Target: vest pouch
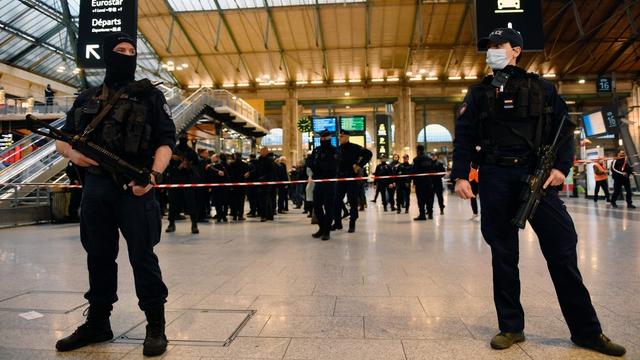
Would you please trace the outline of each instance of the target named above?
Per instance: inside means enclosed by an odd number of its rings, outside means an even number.
[[[142,144],[142,140],[145,134],[147,125],[145,121],[146,109],[143,105],[135,103],[130,103],[130,108],[131,110],[128,114],[126,125],[124,148],[124,152],[132,154],[137,154],[143,147],[147,148],[149,144]]]
[[[121,127],[113,119],[109,118],[104,121],[103,124],[102,134],[100,138],[105,145],[108,149],[117,153],[121,150],[122,142]]]
[[[530,93],[529,88],[524,87],[519,89],[518,96],[516,104],[517,108],[516,113],[519,118],[524,118],[528,117],[529,103],[529,95]]]
[[[528,113],[530,117],[539,117],[542,112],[544,100],[544,94],[543,90],[540,86],[537,82],[532,82],[532,86],[530,90],[530,94],[529,98],[530,104]]]
[[[128,115],[131,110],[131,103],[128,101],[119,100],[116,104],[113,110],[113,112],[112,116],[118,123],[122,123],[126,119]]]

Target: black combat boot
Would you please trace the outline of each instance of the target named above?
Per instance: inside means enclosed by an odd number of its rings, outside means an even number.
[[[191,228],[191,233],[194,234],[199,234],[199,230],[198,226],[196,222],[193,222]]]
[[[320,238],[324,233],[324,231],[321,227],[316,233],[312,234],[312,237],[316,238]]]
[[[175,232],[176,229],[175,224],[174,222],[170,222],[168,226],[165,231],[166,232],[168,233]]]
[[[427,220],[427,218],[426,218],[424,213],[420,213],[419,216],[413,219],[415,221],[420,221]]]
[[[613,342],[607,337],[603,334],[599,334],[599,335],[591,337],[583,338],[571,338],[572,342],[578,346],[591,349],[597,352],[608,355],[613,356],[621,357],[626,353],[626,349],[622,346]]]
[[[92,304],[87,310],[87,318],[85,323],[81,325],[69,336],[59,340],[56,344],[56,349],[61,352],[70,351],[83,347],[90,344],[107,341],[113,339],[113,333],[111,329],[109,319],[112,308],[112,305],[102,305]]]
[[[143,356],[158,356],[164,353],[167,347],[168,341],[165,334],[165,325],[164,304],[159,307],[152,310],[145,311],[146,319],[147,317],[146,336],[143,345]]]
[[[349,224],[348,233],[354,233],[355,231],[355,227],[356,221],[354,220],[350,220]]]

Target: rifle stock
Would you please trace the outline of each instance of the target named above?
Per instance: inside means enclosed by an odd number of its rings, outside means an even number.
[[[39,120],[34,116],[30,114],[26,116],[27,126],[31,131],[40,135],[70,144],[72,148],[76,150],[99,163],[100,167],[106,172],[113,176],[120,185],[126,190],[130,181],[133,180],[137,185],[146,186],[150,183],[150,171],[145,168],[139,168],[129,163],[117,155],[87,139],[77,135],[70,134],[55,128],[48,124]],[[48,131],[41,130],[41,128],[47,129]]]

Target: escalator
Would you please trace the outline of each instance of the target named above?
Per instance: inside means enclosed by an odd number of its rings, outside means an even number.
[[[256,110],[242,100],[225,90],[214,90],[207,88],[201,88],[177,105],[171,106],[177,134],[185,131],[204,118],[216,120],[224,123],[232,129],[249,136],[260,137],[265,135],[268,131],[259,125],[259,116]],[[39,145],[36,149],[30,152],[19,161],[0,171],[0,184],[12,183],[21,185],[0,185],[0,208],[17,207],[35,190],[39,188],[36,184],[49,182],[61,173],[65,168],[67,161],[55,151],[55,142],[34,134],[18,142],[13,146],[26,146],[30,144],[35,144]],[[169,104],[176,104],[175,97],[165,93]],[[61,127],[65,121],[64,117],[52,123],[57,127]]]

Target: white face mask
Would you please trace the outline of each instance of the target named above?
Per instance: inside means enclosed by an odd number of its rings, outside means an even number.
[[[505,68],[509,64],[509,60],[507,56],[507,52],[506,49],[488,49],[486,57],[486,64],[494,70],[501,70]]]

